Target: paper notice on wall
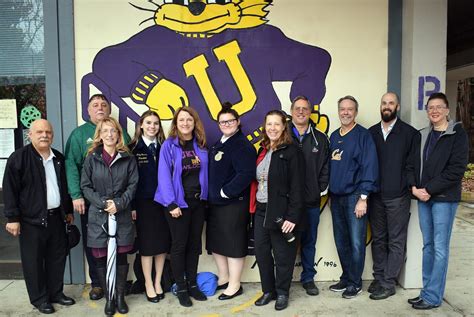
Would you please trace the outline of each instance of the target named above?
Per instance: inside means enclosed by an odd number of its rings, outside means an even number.
[[[0,101],[0,128],[5,129],[10,129],[17,128],[17,115],[16,100],[14,99],[3,99],[1,100]]]
[[[7,160],[5,159],[0,159],[0,188],[2,187],[4,174],[5,169]]]
[[[13,153],[15,149],[14,136],[14,129],[0,129],[0,158],[7,158]]]

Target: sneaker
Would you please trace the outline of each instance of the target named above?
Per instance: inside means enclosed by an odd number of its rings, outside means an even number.
[[[360,287],[349,286],[344,292],[343,291],[342,297],[348,299],[354,298],[362,292],[362,288]]]
[[[314,281],[310,281],[302,284],[303,288],[305,289],[307,294],[311,296],[315,296],[319,294],[319,290],[317,286],[315,285]]]
[[[379,281],[375,279],[374,279],[369,286],[367,291],[371,294],[375,292],[381,286]]]
[[[347,284],[341,281],[340,281],[336,284],[334,284],[329,287],[330,290],[334,292],[342,292],[346,290]]]

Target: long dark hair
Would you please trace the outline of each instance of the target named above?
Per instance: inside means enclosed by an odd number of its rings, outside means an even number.
[[[159,116],[155,111],[151,110],[147,110],[141,115],[140,119],[136,124],[136,129],[135,134],[131,142],[130,143],[130,148],[134,148],[143,134],[143,131],[141,127],[145,119],[150,116],[154,116],[158,118],[159,126],[160,127],[157,136],[157,140],[159,144],[162,144],[165,139],[165,137],[163,129],[161,120]]]
[[[280,117],[283,124],[284,129],[279,139],[275,142],[274,147],[275,148],[276,148],[283,144],[290,144],[294,141],[293,140],[290,133],[289,128],[287,121],[287,116],[283,111],[279,110],[271,110],[265,115],[265,119],[263,125],[262,136],[263,134],[262,144],[265,148],[270,149],[270,143],[271,143],[266,132],[266,123],[268,116],[272,115],[276,115]]]

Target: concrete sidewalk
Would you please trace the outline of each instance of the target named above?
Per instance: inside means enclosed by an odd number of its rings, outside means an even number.
[[[147,302],[144,295],[131,295],[126,298],[130,308],[129,316],[227,316],[371,316],[474,316],[474,288],[472,276],[474,272],[474,210],[460,206],[457,214],[452,237],[451,246],[450,263],[444,302],[441,307],[428,311],[416,311],[407,303],[407,299],[418,295],[419,290],[407,290],[397,287],[397,294],[385,300],[379,301],[370,300],[366,291],[369,281],[364,283],[364,292],[354,299],[348,300],[341,298],[341,294],[335,293],[328,290],[330,283],[318,283],[320,290],[320,295],[315,297],[308,297],[297,282],[292,286],[290,304],[286,310],[279,312],[274,310],[274,302],[264,307],[257,307],[253,305],[254,300],[260,295],[260,285],[256,283],[243,283],[244,295],[229,301],[219,301],[216,294],[205,302],[194,302],[194,306],[190,308],[184,308],[179,305],[177,299],[167,292],[165,299],[157,304]],[[31,306],[28,300],[24,280],[0,280],[0,316],[37,316],[42,315]],[[77,302],[75,306],[65,307],[54,305],[58,312],[53,316],[103,316],[103,310],[104,300],[93,302],[88,299],[88,288],[81,285],[69,285],[64,287],[66,294],[75,298]]]

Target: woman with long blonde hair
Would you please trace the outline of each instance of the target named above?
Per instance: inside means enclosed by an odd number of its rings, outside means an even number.
[[[199,301],[208,299],[199,289],[196,282],[199,257],[201,250],[201,238],[205,215],[205,207],[203,202],[207,200],[208,192],[208,153],[205,147],[206,141],[203,126],[198,114],[193,108],[183,107],[177,110],[173,118],[168,139],[163,144],[161,148],[158,171],[158,186],[155,196],[155,200],[165,207],[165,214],[171,233],[171,264],[173,275],[178,287],[178,298],[181,305],[187,307],[192,306],[190,296]]]
[[[106,296],[107,301],[104,310],[105,314],[109,316],[114,314],[116,309],[122,314],[126,314],[129,310],[124,298],[126,281],[128,272],[127,253],[133,248],[134,236],[134,229],[131,214],[131,203],[134,197],[138,182],[138,173],[136,161],[129,151],[122,138],[123,132],[118,122],[112,118],[104,118],[97,125],[93,141],[83,165],[81,181],[81,188],[85,197],[90,203],[88,215],[88,224],[87,239],[88,247],[92,248],[92,253],[96,260],[98,277],[102,288],[108,293],[113,290],[106,290],[106,267],[108,234],[104,228],[108,221],[108,214],[115,215],[117,223],[117,231],[116,236],[117,246],[116,293],[115,298],[111,300]]]

